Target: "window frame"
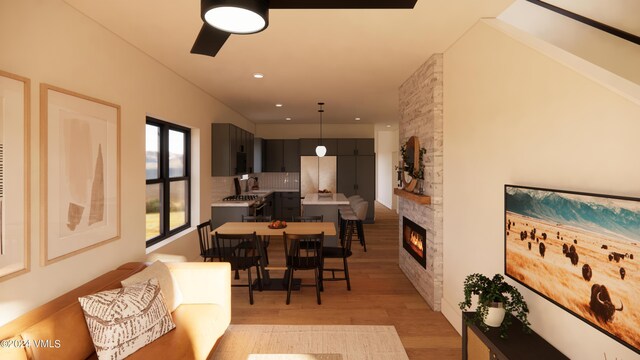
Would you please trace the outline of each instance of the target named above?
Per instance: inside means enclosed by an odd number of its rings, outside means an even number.
[[[158,126],[159,130],[159,176],[154,179],[146,179],[146,162],[145,165],[145,178],[146,182],[145,186],[156,184],[160,184],[160,200],[161,204],[160,213],[160,234],[150,239],[146,239],[146,246],[147,248],[191,227],[191,129],[186,127],[147,116],[145,124],[145,132],[146,130],[146,125]],[[186,181],[187,187],[185,195],[186,199],[185,216],[186,223],[174,229],[170,229],[170,186],[172,182],[178,182],[180,181]],[[180,132],[184,134],[184,172],[183,176],[175,177],[169,177],[169,130]],[[146,139],[145,141],[145,153],[146,151]]]

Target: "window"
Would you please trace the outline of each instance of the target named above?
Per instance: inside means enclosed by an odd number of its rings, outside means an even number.
[[[146,244],[150,246],[178,232],[190,227],[190,129],[173,124],[147,117],[146,126]]]

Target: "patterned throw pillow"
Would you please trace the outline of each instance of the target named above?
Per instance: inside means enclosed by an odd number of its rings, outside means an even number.
[[[164,302],[157,279],[152,278],[146,281],[118,289],[110,290],[87,296],[78,299],[83,309],[88,328],[94,344],[98,358],[112,360],[123,359],[176,327]]]

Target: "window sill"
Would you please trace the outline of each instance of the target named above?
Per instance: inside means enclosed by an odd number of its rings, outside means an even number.
[[[168,238],[161,241],[151,246],[146,248],[146,253],[147,255],[183,237],[194,231],[196,231],[196,227],[191,227],[173,235]]]

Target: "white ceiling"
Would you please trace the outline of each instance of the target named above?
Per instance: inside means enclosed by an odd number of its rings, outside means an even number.
[[[64,0],[69,4],[255,123],[286,123],[285,117],[293,118],[292,123],[318,122],[317,101],[326,101],[324,121],[328,123],[357,123],[353,118],[362,117],[361,123],[394,123],[398,121],[398,87],[433,53],[442,52],[480,18],[498,16],[514,0],[419,0],[413,10],[270,10],[269,27],[261,33],[250,35],[232,35],[215,58],[189,53],[202,24],[199,0]],[[265,79],[257,80],[251,76],[256,72],[265,73]],[[283,103],[284,107],[276,108],[275,103]]]

